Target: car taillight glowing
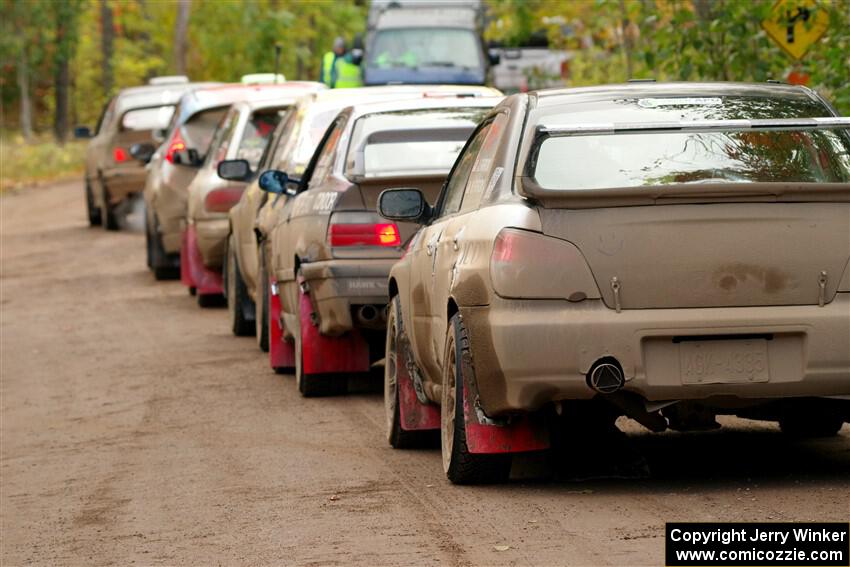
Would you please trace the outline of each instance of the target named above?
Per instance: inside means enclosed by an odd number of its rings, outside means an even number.
[[[113,150],[113,158],[115,162],[123,162],[127,160],[127,154],[124,148],[119,147],[115,147]]]
[[[171,163],[174,163],[174,156],[177,152],[185,149],[186,147],[185,143],[180,133],[180,130],[176,128],[168,147],[165,157],[166,160]]]
[[[331,224],[329,237],[331,246],[372,246],[395,247],[401,244],[398,228],[395,223],[358,223],[356,224]]]
[[[244,190],[242,187],[225,187],[227,188],[217,189],[209,192],[204,200],[204,208],[210,212],[227,212],[239,201]]]

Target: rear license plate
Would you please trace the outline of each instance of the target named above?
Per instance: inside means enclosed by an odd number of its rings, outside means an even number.
[[[769,381],[767,343],[766,339],[742,340],[688,341],[679,343],[680,367],[681,380],[683,384],[711,384],[756,383]]]

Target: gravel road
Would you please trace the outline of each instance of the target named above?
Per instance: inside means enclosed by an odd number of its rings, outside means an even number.
[[[648,460],[652,474],[646,479],[577,481],[534,478],[535,470],[546,471],[531,459],[524,465],[528,478],[497,487],[453,487],[442,474],[439,450],[393,451],[384,440],[382,395],[374,389],[330,399],[301,399],[290,376],[274,375],[251,338],[234,338],[228,329],[225,309],[200,309],[178,282],[156,283],[144,266],[144,236],[138,229],[113,234],[85,226],[81,184],[66,183],[0,196],[2,333],[0,485],[1,565],[44,564],[100,565],[105,564],[466,565],[662,565],[665,521],[847,521],[850,516],[850,426],[836,439],[789,442],[775,425],[724,418],[724,429],[715,432],[650,434],[633,424],[624,424],[631,442]]]

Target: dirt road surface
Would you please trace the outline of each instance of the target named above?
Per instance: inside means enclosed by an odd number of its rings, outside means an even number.
[[[142,232],[107,233],[85,226],[81,185],[70,182],[0,197],[2,213],[2,433],[1,564],[100,564],[473,565],[663,565],[663,528],[665,521],[846,521],[850,516],[850,427],[836,439],[789,442],[774,425],[726,418],[724,430],[704,433],[651,435],[629,424],[630,441],[648,460],[653,474],[644,480],[524,480],[497,487],[453,487],[442,474],[439,450],[393,451],[384,440],[382,395],[372,391],[329,399],[301,399],[290,376],[273,375],[251,338],[233,338],[223,309],[201,310],[178,282],[156,283],[145,268]]]

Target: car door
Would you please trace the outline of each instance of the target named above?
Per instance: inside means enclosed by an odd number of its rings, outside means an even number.
[[[491,127],[491,121],[486,121],[476,130],[460,155],[442,190],[435,218],[432,223],[421,230],[412,246],[410,303],[412,320],[408,331],[418,360],[422,368],[432,380],[440,375],[443,345],[445,338],[446,312],[453,269],[460,247],[456,239],[462,236],[466,214],[461,214],[464,194],[479,152]]]

